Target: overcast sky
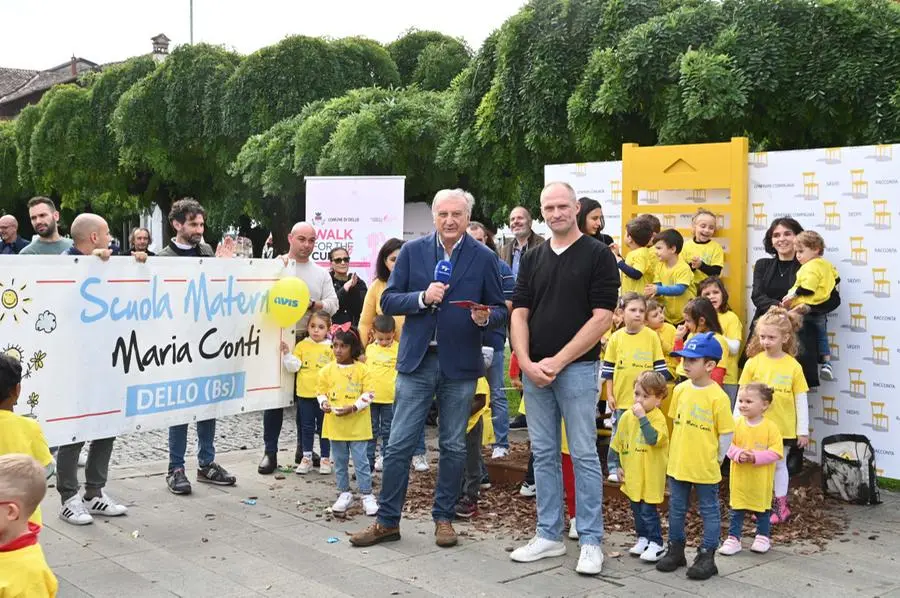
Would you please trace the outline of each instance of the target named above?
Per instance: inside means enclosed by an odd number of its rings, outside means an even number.
[[[476,50],[487,35],[515,13],[525,2],[520,0],[194,0],[194,40],[227,46],[246,54],[293,34],[338,37],[361,35],[383,42],[393,41],[407,28],[430,29],[463,38]],[[72,54],[100,63],[116,61],[151,51],[151,36],[164,32],[176,45],[189,42],[189,0],[82,0],[78,2],[58,0],[0,0],[0,12],[4,26],[0,41],[0,67],[45,69],[67,61]]]

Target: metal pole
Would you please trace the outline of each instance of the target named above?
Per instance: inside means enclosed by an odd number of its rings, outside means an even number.
[[[190,42],[192,46],[193,44],[193,0],[189,0],[190,10]]]

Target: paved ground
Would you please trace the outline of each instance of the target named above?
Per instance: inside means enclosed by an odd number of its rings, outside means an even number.
[[[875,508],[850,507],[851,531],[820,553],[815,547],[777,547],[765,557],[744,552],[731,558],[719,557],[720,577],[701,583],[688,581],[682,572],[663,575],[627,556],[628,537],[614,532],[605,541],[606,562],[602,576],[590,579],[573,573],[578,550],[572,541],[566,557],[519,565],[508,560],[509,539],[473,535],[462,537],[459,547],[444,550],[434,546],[430,521],[404,521],[402,541],[361,551],[350,546],[344,531],[362,528],[371,520],[360,515],[352,521],[329,520],[324,510],[334,499],[333,480],[317,476],[286,475],[284,480],[256,475],[261,431],[259,414],[223,419],[219,436],[220,461],[238,476],[239,486],[226,489],[197,485],[191,497],[173,497],[164,486],[166,434],[151,432],[122,438],[113,456],[118,465],[111,473],[110,492],[131,506],[127,517],[96,520],[94,525],[78,528],[55,519],[59,500],[52,489],[44,504],[46,519],[42,539],[49,561],[61,582],[60,597],[148,597],[361,596],[657,596],[861,596],[900,597],[900,494],[884,494],[885,504]],[[289,462],[293,451],[279,454]],[[255,496],[255,506],[241,502]]]

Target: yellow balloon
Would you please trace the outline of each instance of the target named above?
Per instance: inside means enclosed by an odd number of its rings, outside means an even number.
[[[288,277],[281,279],[275,283],[269,292],[268,303],[268,314],[271,320],[283,328],[289,328],[298,322],[304,315],[308,309],[310,298],[309,289],[304,281],[296,277]]]

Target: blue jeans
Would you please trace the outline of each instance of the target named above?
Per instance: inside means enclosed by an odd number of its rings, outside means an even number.
[[[616,409],[612,418],[611,427],[610,446],[608,450],[607,461],[608,470],[610,474],[616,473],[616,470],[619,466],[619,457],[617,452],[612,447],[612,441],[615,436],[618,427],[618,423],[625,411],[624,409]]]
[[[806,317],[810,319],[815,327],[817,344],[818,356],[819,358],[827,356],[830,356],[830,349],[827,332],[827,318],[825,314],[810,314]]]
[[[418,456],[425,455],[427,451],[426,448],[426,443],[425,428],[423,427],[421,432],[417,440],[413,453],[414,456]]]
[[[382,486],[379,503],[378,522],[385,527],[398,527],[408,487],[410,462],[424,427],[433,396],[437,398],[439,409],[439,442],[440,456],[432,515],[435,521],[453,521],[466,459],[466,426],[473,402],[476,380],[456,380],[447,378],[441,371],[437,353],[428,352],[414,373],[397,373],[394,414],[389,443],[384,456]]]
[[[741,538],[745,514],[749,511],[737,509],[732,509],[729,531],[729,535],[739,539]],[[771,521],[770,523],[771,509],[761,513],[756,512],[757,518],[757,535],[770,537]]]
[[[640,502],[630,501],[635,521],[635,528],[638,538],[646,538],[650,541],[662,546],[662,532],[659,514],[657,509],[657,505],[644,502]]]
[[[504,346],[494,347],[493,361],[487,371],[487,378],[490,388],[491,412],[495,438],[494,447],[509,448],[509,420],[507,396],[504,388]]]
[[[198,465],[202,468],[213,462],[215,457],[215,448],[214,444],[216,423],[215,419],[196,421],[196,427],[198,439]],[[187,443],[188,423],[169,427],[169,464],[168,469],[170,473],[175,469],[184,468]]]
[[[691,488],[695,488],[699,505],[699,511],[703,524],[703,537],[701,547],[706,550],[714,550],[718,547],[720,538],[721,513],[719,508],[718,483],[712,484],[698,484],[680,481],[668,476],[670,494],[669,505],[669,541],[684,543],[686,539],[685,534],[685,518],[688,507]]]
[[[301,448],[304,453],[309,453],[313,452],[315,435],[318,434],[320,438],[320,449],[322,458],[329,458],[330,454],[330,441],[322,437],[322,427],[324,419],[324,414],[318,404],[317,399],[305,398],[297,398],[300,423],[298,434],[300,441]]]
[[[538,388],[527,376],[523,376],[524,394],[527,399],[529,431],[534,462],[537,497],[537,536],[553,541],[560,541],[563,533],[563,491],[561,467],[561,418],[565,419],[569,448],[574,467],[576,487],[576,526],[582,544],[600,545],[603,534],[602,503],[603,488],[602,471],[596,447],[596,431],[595,414],[598,389],[598,361],[572,363],[562,370],[548,387]]]
[[[372,403],[369,407],[371,414],[373,438],[368,441],[367,452],[370,468],[374,468],[375,456],[377,439],[380,437],[382,441],[382,445],[381,454],[383,455],[388,445],[391,426],[393,418],[393,404]]]
[[[278,443],[283,424],[284,412],[284,408],[274,408],[263,411],[263,435],[265,450],[266,453],[277,453],[278,449]],[[296,427],[298,431],[297,442],[298,449],[300,446],[300,432],[301,428],[300,405],[300,399],[295,397],[295,409]]]
[[[368,443],[367,439],[356,441],[331,441],[331,447],[333,451],[333,460],[338,492],[350,492],[350,480],[348,470],[350,459],[352,455],[359,492],[364,495],[372,494],[372,482],[369,462],[366,454]]]

